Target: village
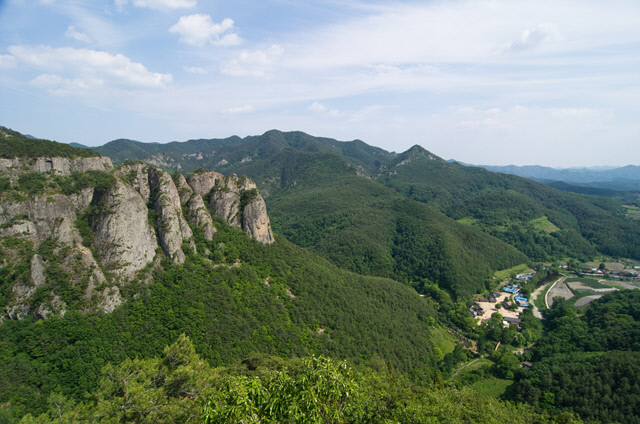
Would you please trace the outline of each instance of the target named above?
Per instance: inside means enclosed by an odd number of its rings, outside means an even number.
[[[640,266],[636,265],[628,268],[621,264],[612,262],[596,266],[584,263],[577,266],[574,270],[570,271],[567,263],[559,263],[557,267],[569,271],[560,278],[554,282],[545,284],[537,288],[530,296],[533,300],[550,285],[549,289],[544,299],[546,308],[550,308],[555,297],[561,297],[567,299],[575,299],[575,306],[584,306],[588,303],[601,297],[605,293],[622,289],[640,289]],[[520,313],[527,308],[533,308],[533,313],[537,317],[542,319],[542,315],[533,302],[521,294],[520,287],[536,275],[536,271],[530,270],[515,276],[515,281],[504,281],[498,289],[487,296],[479,296],[469,309],[470,314],[477,319],[478,325],[486,323],[496,311],[502,315],[504,327],[519,326],[521,322]],[[583,283],[574,279],[567,280],[570,275],[594,279],[600,283],[592,283],[590,288]]]
[[[493,314],[497,312],[503,316],[503,324],[505,327],[513,325],[518,327],[521,321],[520,316],[520,312],[526,308],[531,307],[528,299],[520,294],[520,286],[516,283],[508,283],[500,290],[490,293],[489,297],[479,297],[469,309],[471,315],[478,320],[478,326],[490,319]],[[530,273],[516,275],[517,280],[526,282],[535,275],[535,270]]]

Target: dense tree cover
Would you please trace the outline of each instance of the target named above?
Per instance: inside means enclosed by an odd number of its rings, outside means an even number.
[[[583,419],[611,422],[640,423],[640,387],[638,383],[640,376],[640,292],[632,290],[611,293],[593,302],[584,315],[578,317],[576,309],[561,299],[555,302],[545,321],[547,332],[539,341],[534,350],[534,365],[531,371],[524,373],[516,385],[512,396],[515,400],[528,402],[540,409],[552,412],[571,411],[579,414]]]
[[[102,154],[111,158],[115,164],[121,164],[128,160],[147,160],[150,156],[163,157],[163,168],[172,171],[178,170],[189,173],[201,168],[211,169],[227,174],[235,173],[239,175],[246,174],[257,180],[262,189],[267,188],[266,180],[249,171],[257,166],[262,168],[264,162],[268,162],[272,157],[281,154],[283,150],[325,153],[339,153],[357,166],[373,173],[383,163],[393,158],[397,155],[369,145],[359,140],[344,142],[328,138],[314,137],[299,131],[287,132],[272,130],[258,136],[250,136],[243,138],[235,136],[224,139],[201,139],[163,144],[155,143],[144,143],[123,139],[115,140],[94,149]]]
[[[97,152],[89,149],[74,147],[67,144],[47,140],[33,139],[11,130],[4,127],[0,126],[0,157],[9,159],[14,158],[57,157],[75,158],[78,157],[90,157],[101,156]]]
[[[581,423],[569,413],[552,417],[535,413],[530,407],[506,403],[462,389],[446,388],[428,381],[419,384],[411,383],[389,363],[375,359],[355,368],[342,361],[338,361],[322,356],[314,356],[291,360],[269,357],[248,358],[239,366],[228,368],[212,368],[197,353],[190,339],[181,334],[177,341],[155,357],[146,359],[128,359],[116,366],[109,364],[104,367],[100,385],[81,401],[69,399],[58,393],[52,393],[48,399],[49,407],[42,414],[30,413],[20,423],[114,422],[153,423],[183,422],[226,423],[422,423]]]
[[[340,269],[279,237],[273,245],[266,246],[252,240],[241,230],[227,227],[218,221],[219,230],[212,242],[205,240],[200,231],[196,232],[198,254],[189,253],[184,265],[174,265],[168,258],[162,261],[163,268],[155,272],[151,285],[137,280],[120,289],[130,299],[111,314],[69,312],[63,317],[51,317],[45,320],[5,321],[0,327],[0,405],[9,405],[14,417],[28,412],[41,413],[47,408],[47,398],[52,391],[78,401],[85,393],[96,390],[101,369],[108,363],[120,363],[128,358],[149,358],[157,355],[183,332],[190,336],[197,349],[210,364],[218,366],[236,361],[253,352],[261,352],[286,358],[314,354],[352,360],[356,363],[378,356],[392,362],[397,369],[430,379],[436,366],[432,358],[431,328],[436,314],[434,305],[427,299],[420,298],[412,288],[388,279],[360,276]]]
[[[402,197],[395,192],[358,175],[355,168],[339,156],[289,152],[270,163],[270,168],[281,170],[281,188],[273,191],[266,200],[274,229],[295,243],[320,254],[339,266],[363,274],[377,275],[399,279],[418,288],[430,283],[436,284],[457,297],[464,297],[485,289],[484,280],[498,270],[526,261],[526,257],[511,247],[468,226],[459,224],[428,207]]]
[[[615,200],[567,193],[552,189],[546,185],[515,176],[493,173],[481,168],[468,167],[455,163],[449,163],[416,146],[396,159],[388,166],[394,170],[381,176],[376,180],[395,189],[406,196],[435,207],[454,219],[463,219],[475,226],[513,245],[534,260],[546,261],[568,257],[585,258],[592,257],[596,251],[610,256],[640,258],[640,223],[627,219],[621,203]]]
[[[456,220],[462,220],[514,246],[533,260],[550,261],[572,257],[586,259],[600,253],[616,257],[640,258],[640,223],[626,219],[620,202],[563,192],[520,177],[490,172],[484,169],[447,162],[417,146],[400,155],[369,146],[360,141],[345,142],[315,137],[299,132],[284,133],[274,130],[259,136],[242,138],[232,137],[222,140],[193,140],[184,143],[148,144],[119,139],[97,150],[114,158],[116,164],[128,159],[146,159],[154,154],[162,156],[164,168],[175,169],[179,166],[186,172],[204,167],[225,173],[246,174],[256,181],[266,197],[289,183],[300,163],[300,153],[306,153],[320,159],[336,154],[355,166],[354,172],[375,178],[378,182],[393,188],[406,197],[428,204]],[[341,215],[315,218],[324,221],[325,226],[339,226],[350,217]],[[303,228],[306,237],[320,237],[313,229]],[[346,198],[345,208],[358,207]]]

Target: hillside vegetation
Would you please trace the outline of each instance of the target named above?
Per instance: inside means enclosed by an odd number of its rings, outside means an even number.
[[[9,159],[14,158],[56,157],[74,158],[79,157],[94,157],[101,155],[94,150],[75,147],[66,144],[53,141],[36,139],[29,138],[17,132],[4,127],[0,126],[0,157]]]
[[[485,281],[495,270],[509,267],[525,261],[526,257],[511,247],[470,227],[459,224],[430,208],[402,197],[392,191],[358,175],[353,166],[337,155],[319,155],[307,153],[286,152],[270,162],[271,169],[282,169],[282,189],[275,190],[267,200],[275,229],[293,242],[320,254],[339,266],[363,274],[378,275],[398,279],[424,292],[425,285],[435,284],[462,299],[485,288]]]
[[[591,303],[584,316],[577,316],[575,309],[560,299],[554,304],[545,321],[546,333],[534,348],[534,365],[530,372],[523,374],[512,395],[513,399],[530,403],[540,410],[549,412],[572,411],[580,415],[583,419],[609,422],[640,423],[640,389],[637,383],[640,377],[640,290],[628,290],[609,294]]]
[[[340,156],[354,167],[354,172],[391,188],[408,198],[424,203],[454,219],[472,226],[513,246],[534,261],[564,260],[568,257],[587,259],[599,254],[640,259],[640,223],[626,219],[624,209],[618,200],[567,193],[536,182],[515,176],[491,172],[481,168],[469,167],[456,163],[449,163],[418,146],[398,154],[369,146],[360,141],[342,142],[330,139],[315,137],[299,132],[281,132],[273,130],[262,135],[243,138],[233,137],[222,140],[192,140],[187,142],[162,145],[119,140],[98,148],[101,153],[113,156],[118,164],[120,150],[136,156],[131,157],[171,169],[186,172],[201,167],[248,176],[255,180],[269,203],[270,194],[287,187],[289,175],[299,169],[299,153],[305,153],[321,160],[329,153]],[[345,209],[359,208],[347,197],[342,199]],[[540,220],[548,221],[552,226],[540,228]],[[330,178],[324,184],[333,184]],[[273,211],[276,219],[279,212]],[[289,191],[295,197],[296,191]],[[330,222],[334,217],[326,217]]]
[[[376,359],[354,369],[345,361],[337,361],[323,356],[289,360],[266,356],[253,356],[231,368],[213,368],[200,356],[189,338],[183,335],[154,358],[127,360],[118,365],[109,365],[104,368],[100,387],[79,402],[57,393],[50,395],[48,409],[40,415],[33,410],[20,423],[116,422],[247,423],[413,423],[479,423],[549,423],[582,423],[570,414],[563,414],[556,417],[536,413],[528,406],[505,403],[464,389],[445,388],[440,385],[412,384],[389,364]]]
[[[47,411],[47,399],[53,390],[79,402],[85,393],[98,389],[101,369],[108,363],[117,364],[128,358],[149,358],[158,354],[182,333],[189,335],[197,349],[211,365],[222,366],[258,352],[287,358],[312,354],[321,354],[357,362],[375,357],[390,361],[399,370],[430,376],[434,371],[431,355],[430,329],[434,322],[435,312],[433,305],[402,284],[386,279],[359,276],[339,269],[282,239],[268,247],[253,241],[242,231],[218,223],[219,231],[211,242],[197,236],[198,251],[211,250],[214,260],[191,253],[183,265],[177,265],[165,258],[150,284],[135,280],[122,290],[129,300],[110,314],[68,311],[63,318],[54,316],[35,322],[30,318],[20,321],[6,321],[0,327],[0,404],[9,404],[12,416]]]
[[[512,245],[535,261],[551,261],[566,257],[589,258],[599,253],[617,257],[640,258],[640,224],[625,217],[626,213],[621,203],[612,199],[585,196],[559,191],[542,184],[511,175],[504,175],[445,161],[419,147],[415,147],[397,158],[389,171],[376,179],[410,198],[428,204],[454,219],[466,222]],[[540,218],[548,221],[557,228],[540,228],[536,223]]]

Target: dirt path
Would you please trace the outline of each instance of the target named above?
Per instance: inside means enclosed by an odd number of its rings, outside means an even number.
[[[476,362],[482,358],[477,358],[473,360],[472,361],[465,364],[461,367],[459,368],[453,373],[451,378],[455,377],[456,376],[463,370],[469,366]]]
[[[540,319],[544,319],[542,314],[535,304],[535,300],[551,283],[547,283],[539,287],[531,294],[530,299],[530,303],[533,308],[533,312],[534,316]],[[552,288],[557,283],[562,280],[563,283],[566,277],[561,277],[553,283]],[[545,304],[548,308],[547,300],[545,296]]]
[[[566,277],[555,282],[551,288],[549,289],[545,298],[545,303],[548,309],[553,305],[553,297],[562,297],[566,299],[571,299],[574,295],[568,286],[564,284]]]

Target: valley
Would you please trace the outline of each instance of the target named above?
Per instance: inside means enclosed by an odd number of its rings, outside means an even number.
[[[634,410],[638,388],[625,382],[623,393],[611,386],[615,376],[606,361],[613,361],[619,371],[636,377],[638,352],[637,267],[640,263],[640,222],[627,216],[637,206],[614,199],[565,192],[527,179],[447,162],[418,145],[402,153],[387,152],[358,140],[345,142],[294,132],[270,131],[262,135],[158,144],[118,139],[94,150],[26,137],[2,126],[0,144],[0,246],[4,258],[0,270],[0,422],[63,422],[73,416],[83,422],[117,416],[121,422],[238,422],[259,415],[276,421],[295,410],[322,423],[329,410],[338,422],[520,422],[640,421]],[[596,393],[583,394],[590,406],[568,393],[586,381],[599,381],[597,388],[615,394],[623,406],[618,411]],[[325,389],[314,402],[301,395]]]

